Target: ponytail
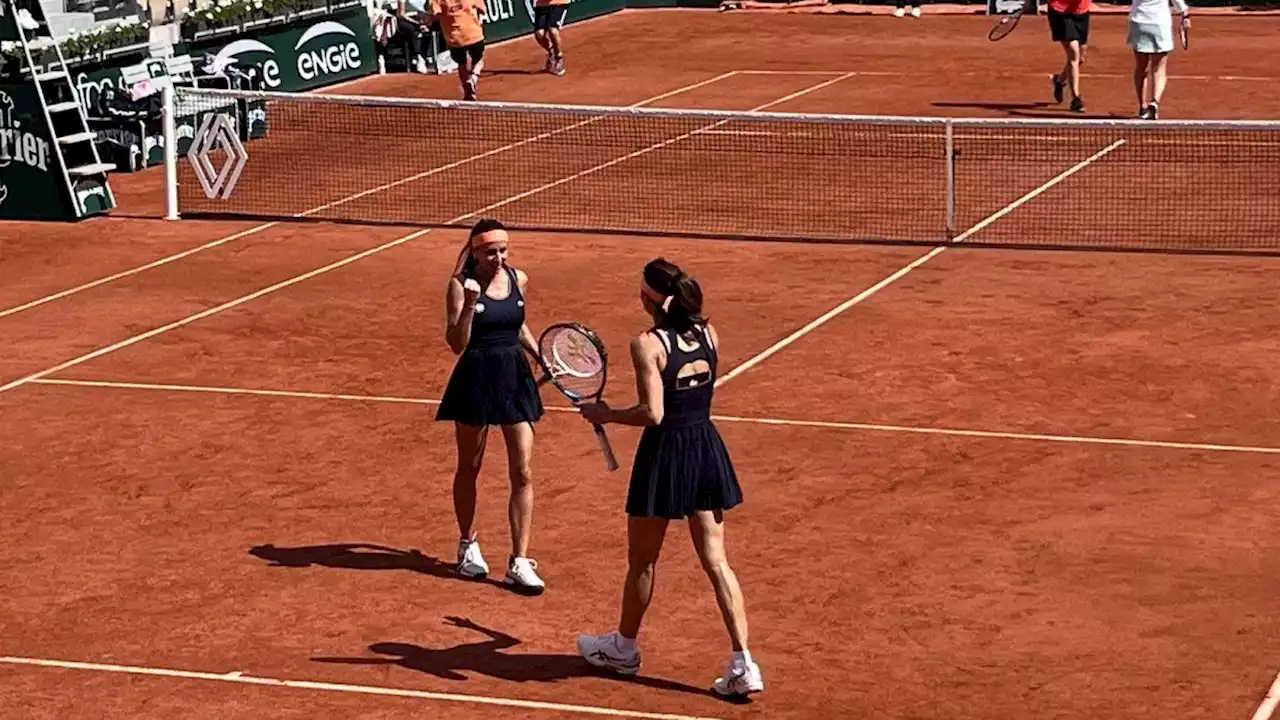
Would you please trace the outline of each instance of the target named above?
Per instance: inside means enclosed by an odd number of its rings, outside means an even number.
[[[663,258],[659,258],[646,265],[644,272],[645,283],[661,294],[669,298],[666,309],[662,316],[661,325],[674,331],[680,335],[687,335],[695,326],[706,324],[707,319],[703,314],[703,294],[699,283],[676,266]]]

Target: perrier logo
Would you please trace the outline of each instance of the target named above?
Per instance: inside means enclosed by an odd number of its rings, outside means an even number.
[[[0,168],[7,168],[15,162],[45,172],[49,170],[50,152],[50,144],[45,138],[24,130],[15,113],[15,103],[7,93],[0,92]],[[8,189],[0,180],[0,204],[8,197]]]

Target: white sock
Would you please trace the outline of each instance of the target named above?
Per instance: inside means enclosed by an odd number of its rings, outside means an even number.
[[[746,668],[751,662],[751,657],[749,651],[744,648],[741,652],[736,651],[732,653],[732,661],[734,665],[736,665]]]

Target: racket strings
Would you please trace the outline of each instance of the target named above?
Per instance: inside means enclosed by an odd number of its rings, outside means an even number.
[[[568,395],[579,398],[592,397],[601,391],[604,381],[604,359],[598,347],[587,335],[570,328],[564,328],[543,338],[540,345],[540,351],[545,365],[550,371],[552,381]]]

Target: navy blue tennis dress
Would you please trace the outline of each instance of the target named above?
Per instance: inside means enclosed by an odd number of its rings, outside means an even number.
[[[698,348],[691,350],[682,349],[674,331],[660,328],[652,330],[665,346],[668,356],[662,375],[664,394],[664,415],[660,424],[644,428],[635,456],[626,503],[627,515],[679,519],[700,511],[726,510],[742,503],[742,492],[726,447],[710,417],[718,355],[705,328],[698,326],[690,333]],[[678,379],[679,369],[698,360],[706,361],[710,371]]]
[[[484,294],[479,295],[473,316],[470,339],[455,365],[436,415],[437,421],[453,421],[473,426],[506,425],[537,421],[543,415],[543,406],[526,354],[519,341],[519,334],[525,320],[524,302],[514,269],[506,268],[510,281],[510,291],[506,299],[496,300]]]

